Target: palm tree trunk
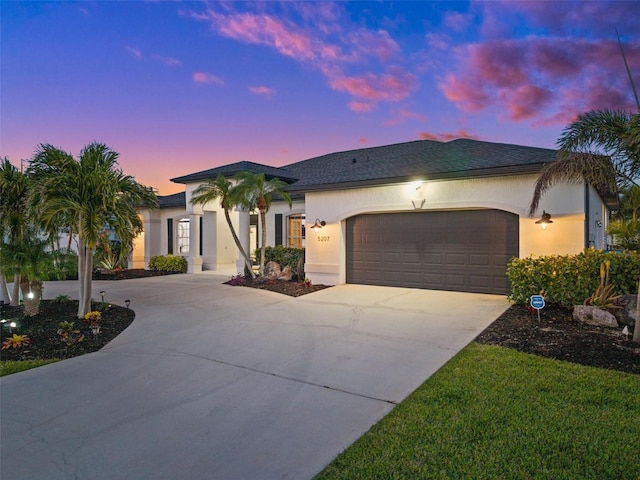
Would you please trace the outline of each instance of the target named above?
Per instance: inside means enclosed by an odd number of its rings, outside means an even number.
[[[264,209],[260,208],[260,213],[262,230],[261,241],[261,255],[259,271],[259,275],[262,276],[264,275],[265,262],[266,250],[266,241],[267,237],[266,226],[266,208]]]
[[[11,297],[8,290],[8,286],[7,284],[6,277],[3,271],[0,271],[0,301],[3,303],[9,304],[11,300]]]
[[[79,238],[79,243],[78,269],[79,291],[78,317],[81,318],[91,310],[91,298],[93,253],[93,249],[86,246],[83,238]]]
[[[633,342],[640,343],[640,281],[639,279],[638,290],[637,300],[636,315],[635,324],[633,336]]]
[[[252,263],[250,258],[247,254],[242,245],[233,227],[228,209],[224,208],[225,217],[235,243],[237,247],[245,262],[246,266],[249,271],[252,278],[256,278],[252,268]]]
[[[23,298],[24,310],[24,316],[34,316],[38,314],[42,296],[42,282],[37,280],[29,280],[23,279],[20,283]]]
[[[20,289],[19,291],[20,281],[21,277],[19,273],[14,273],[13,287],[12,290],[10,306],[19,306],[20,304]]]

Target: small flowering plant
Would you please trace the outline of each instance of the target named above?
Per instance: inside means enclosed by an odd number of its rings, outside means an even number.
[[[21,348],[27,346],[30,342],[29,336],[25,335],[14,334],[2,343],[2,348],[3,350],[11,348]]]
[[[87,313],[86,313],[84,317],[84,320],[92,327],[98,327],[101,319],[101,312],[97,311],[91,311]]]

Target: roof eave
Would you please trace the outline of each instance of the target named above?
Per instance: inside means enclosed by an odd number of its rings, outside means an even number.
[[[537,174],[544,167],[545,163],[532,164],[482,169],[438,173],[436,174],[410,175],[358,181],[340,182],[327,184],[307,185],[302,185],[298,187],[294,184],[290,186],[285,190],[289,193],[327,191],[341,189],[361,188],[366,187],[401,183],[415,181],[421,178],[425,181],[448,180],[458,180],[474,178],[494,177],[514,175]]]

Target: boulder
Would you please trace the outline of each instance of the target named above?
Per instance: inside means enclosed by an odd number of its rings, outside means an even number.
[[[574,306],[573,315],[574,320],[591,325],[612,328],[618,328],[618,322],[615,316],[611,313],[594,306],[584,305]]]
[[[614,309],[614,314],[618,322],[621,327],[628,326],[630,331],[632,331],[636,321],[637,295],[635,294],[625,294],[627,295],[622,295],[615,300],[614,304],[619,308]]]
[[[264,275],[266,278],[271,279],[278,279],[282,273],[280,265],[276,262],[272,261],[269,261],[265,266]]]
[[[279,280],[290,281],[292,280],[294,274],[292,268],[288,265],[283,268],[279,277],[278,278]]]

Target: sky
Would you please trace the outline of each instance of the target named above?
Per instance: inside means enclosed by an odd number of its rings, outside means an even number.
[[[437,1],[275,2],[139,1],[0,2],[0,154],[17,166],[31,157],[40,144],[51,144],[77,157],[84,146],[97,140],[119,153],[119,167],[139,182],[157,188],[162,196],[185,190],[168,179],[242,160],[280,166],[328,153],[424,139],[448,141],[459,137],[553,149],[563,130],[578,114],[595,109],[637,110],[616,37],[617,28],[635,81],[640,86],[640,2],[560,1]]]

